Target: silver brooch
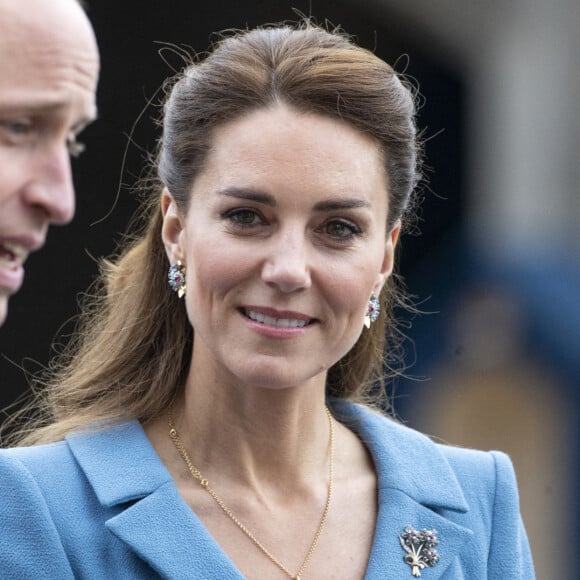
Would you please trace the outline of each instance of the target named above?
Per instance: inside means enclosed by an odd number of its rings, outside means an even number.
[[[405,551],[404,560],[412,569],[412,574],[415,578],[421,576],[420,570],[434,566],[438,563],[440,558],[438,553],[435,548],[438,544],[437,531],[424,529],[418,531],[410,526],[406,526],[399,538],[402,547]]]

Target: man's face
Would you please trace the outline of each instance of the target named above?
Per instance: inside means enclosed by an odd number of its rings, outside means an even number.
[[[0,151],[0,325],[6,317],[8,297],[20,288],[24,275],[23,264],[30,252],[44,245],[49,224],[66,224],[73,218],[75,203],[69,155],[79,153],[80,146],[76,140],[78,133],[96,117],[95,95],[99,68],[98,50],[92,29],[84,13],[75,0],[0,0]]]

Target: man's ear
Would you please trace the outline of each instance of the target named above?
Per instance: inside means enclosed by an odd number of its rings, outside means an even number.
[[[396,244],[397,245],[401,229],[401,221],[397,220],[388,235],[385,244],[383,259],[380,271],[377,277],[376,287],[374,291],[375,295],[379,295],[386,281],[392,273],[394,265]]]
[[[168,259],[170,264],[174,264],[179,260],[184,261],[184,250],[183,252],[185,234],[184,223],[184,217],[178,208],[176,202],[169,192],[167,188],[164,188],[162,193],[161,202],[161,208],[163,216],[162,237]]]

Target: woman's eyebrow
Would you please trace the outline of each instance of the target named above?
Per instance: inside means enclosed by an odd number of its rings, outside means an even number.
[[[371,204],[367,200],[359,198],[342,198],[338,199],[332,199],[320,201],[313,206],[316,211],[331,211],[361,208],[371,208]]]
[[[234,187],[230,187],[217,191],[219,195],[257,202],[274,208],[277,204],[274,196],[266,192],[254,189]],[[313,210],[322,212],[362,208],[372,208],[368,200],[359,198],[337,198],[319,201],[314,206]]]
[[[218,195],[222,195],[245,200],[252,201],[273,207],[276,206],[276,199],[270,194],[259,190],[233,187],[229,187],[218,191]]]

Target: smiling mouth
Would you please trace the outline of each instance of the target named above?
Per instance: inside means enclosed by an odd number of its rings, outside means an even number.
[[[303,328],[313,323],[315,319],[303,319],[281,318],[277,318],[254,311],[246,309],[241,309],[242,314],[247,318],[256,322],[269,326],[281,328]]]
[[[22,247],[16,244],[4,243],[0,245],[0,267],[3,267],[9,270],[16,270],[24,260],[26,252]]]

